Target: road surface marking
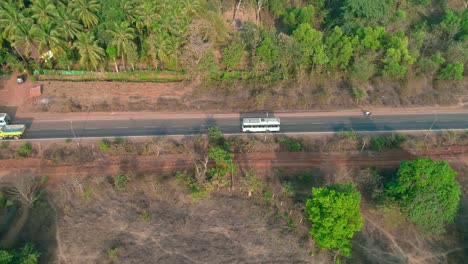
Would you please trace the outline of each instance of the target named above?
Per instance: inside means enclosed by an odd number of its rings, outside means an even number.
[[[96,130],[101,128],[88,127],[84,129],[89,130]]]
[[[158,126],[144,126],[144,128],[158,128]]]
[[[116,127],[116,129],[128,129],[130,127]]]

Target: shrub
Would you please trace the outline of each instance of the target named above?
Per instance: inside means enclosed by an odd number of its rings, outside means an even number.
[[[123,138],[119,137],[117,137],[114,139],[114,143],[116,144],[120,144],[123,143]]]
[[[370,145],[372,150],[379,151],[380,151],[386,148],[400,148],[402,143],[407,139],[404,135],[396,134],[395,134],[390,137],[381,137],[373,138]]]
[[[30,155],[32,151],[32,147],[31,143],[28,142],[24,144],[18,151],[18,155],[22,157],[26,157]]]
[[[141,214],[139,215],[139,219],[145,223],[148,223],[150,219],[150,215],[148,210],[144,209],[146,210],[143,210]]]
[[[263,196],[264,200],[268,202],[268,201],[272,200],[273,196],[273,193],[269,190],[267,190],[265,191]]]
[[[68,138],[64,141],[67,143],[71,143],[72,141],[72,139],[70,138]]]
[[[303,147],[302,142],[296,139],[286,137],[282,137],[279,142],[287,151],[295,152],[299,152],[303,150]]]
[[[223,143],[223,135],[221,131],[218,127],[209,127],[207,132],[209,141],[212,144],[216,146],[224,144]]]
[[[110,147],[110,143],[107,140],[103,139],[99,144],[99,149],[104,152],[105,152],[109,151]]]
[[[111,259],[111,261],[117,259],[118,255],[118,248],[112,248],[107,251],[107,255],[110,261]]]
[[[402,162],[398,171],[396,180],[388,184],[387,195],[399,203],[405,213],[406,212],[412,221],[422,228],[425,232],[433,234],[439,234],[443,232],[445,224],[454,222],[459,206],[461,193],[461,189],[455,178],[457,174],[446,161],[434,161],[430,159],[417,159],[411,162],[406,161]]]
[[[38,81],[38,78],[34,76],[31,76],[30,79],[31,82],[34,83]]]
[[[462,63],[458,62],[448,64],[440,73],[439,76],[440,79],[455,80],[463,80],[464,69],[464,65]]]
[[[123,173],[122,172],[114,176],[114,186],[116,190],[121,191],[125,190],[128,180],[127,176]]]
[[[295,189],[294,185],[290,182],[284,182],[282,186],[282,191],[285,196],[289,197],[293,197],[295,194]]]
[[[9,142],[5,141],[4,140],[1,144],[1,148],[3,149],[7,149],[9,146]]]

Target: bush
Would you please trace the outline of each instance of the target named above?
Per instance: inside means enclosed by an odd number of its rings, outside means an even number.
[[[440,73],[439,76],[440,79],[455,80],[463,80],[464,76],[463,77],[464,71],[464,66],[462,63],[458,62],[448,64]]]
[[[106,141],[108,140],[103,139],[99,144],[99,149],[104,152],[105,152],[109,151],[110,147],[110,142]]]
[[[117,137],[114,139],[114,143],[116,144],[120,144],[123,143],[123,138],[119,137]]]
[[[32,147],[31,143],[28,142],[26,143],[19,149],[17,153],[18,153],[18,155],[22,157],[26,157],[30,155],[32,151]]]
[[[5,141],[4,140],[1,144],[1,148],[4,149],[8,149],[9,145],[9,142]]]
[[[273,193],[269,190],[267,190],[265,191],[263,196],[264,200],[268,202],[268,201],[272,200],[273,196]]]
[[[402,143],[406,140],[406,139],[405,135],[395,134],[390,137],[382,137],[372,138],[371,143],[370,145],[372,150],[379,151],[380,151],[386,148],[400,148]]]
[[[128,180],[127,176],[123,173],[122,172],[114,176],[114,186],[116,190],[121,191],[125,190]]]
[[[31,76],[30,79],[31,82],[34,83],[38,81],[38,78],[34,76]]]
[[[218,146],[223,144],[223,135],[221,131],[218,127],[209,127],[207,132],[208,136],[209,142],[215,146]]]
[[[282,191],[285,196],[289,197],[293,197],[295,194],[295,189],[294,185],[290,182],[284,182],[282,186]]]
[[[67,143],[71,143],[72,141],[72,139],[70,138],[68,138],[64,141]]]
[[[283,147],[288,151],[295,152],[299,152],[303,150],[303,147],[302,142],[296,139],[286,137],[282,137],[279,142],[282,147]]]
[[[454,222],[459,206],[461,193],[461,189],[455,178],[457,174],[446,161],[434,161],[430,159],[417,159],[411,162],[403,161],[397,173],[397,179],[393,182],[389,183],[387,190],[387,195],[399,203],[405,213],[406,212],[412,221],[422,228],[422,230],[428,233],[435,234],[443,233],[445,224]]]
[[[113,260],[117,259],[118,255],[118,248],[112,248],[108,250],[107,255],[109,259],[109,260],[113,261]]]
[[[139,219],[145,223],[148,223],[150,219],[150,215],[148,210],[144,209],[146,210],[143,210],[141,214],[139,215]]]

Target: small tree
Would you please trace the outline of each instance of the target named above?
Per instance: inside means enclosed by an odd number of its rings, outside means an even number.
[[[463,63],[457,62],[456,62],[448,64],[440,73],[439,76],[440,79],[455,80],[463,80],[464,76],[463,77],[464,71],[464,67]]]
[[[398,171],[396,181],[390,183],[387,190],[387,195],[397,201],[413,222],[429,233],[439,234],[444,231],[444,225],[454,221],[461,195],[460,186],[455,180],[456,172],[444,161],[434,161],[430,159],[417,159],[411,162],[406,161],[402,162]]]
[[[115,67],[116,72],[119,72],[118,67],[116,60],[117,51],[115,46],[108,46],[106,50],[106,54],[113,60]]]
[[[221,131],[218,127],[211,127],[209,128],[208,129],[208,138],[210,143],[216,146],[218,145],[222,145],[223,143],[223,135]]]
[[[354,233],[361,230],[363,224],[363,220],[360,214],[360,208],[361,196],[352,182],[347,184],[337,184],[326,187],[312,188],[312,198],[306,200],[306,212],[312,224],[312,228],[310,230],[310,234],[314,239],[318,247],[327,249],[336,250],[346,256],[350,256],[351,244],[350,240],[354,235]]]
[[[222,62],[225,67],[229,70],[232,70],[242,62],[242,59],[244,55],[244,45],[238,42],[232,42],[231,44],[224,49],[223,48],[222,55]]]

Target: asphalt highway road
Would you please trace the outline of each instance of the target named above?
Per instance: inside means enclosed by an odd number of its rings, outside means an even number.
[[[205,133],[208,127],[217,126],[226,134],[241,133],[241,118],[227,118],[217,119],[209,118],[165,119],[134,119],[130,118],[119,120],[40,120],[36,121],[24,118],[15,119],[13,123],[26,124],[27,129],[22,139],[74,138],[79,137],[111,137],[181,135],[189,135]],[[302,117],[281,115],[281,133],[336,132],[347,131],[351,129],[360,132],[420,131],[456,129],[468,129],[468,112],[459,114],[421,114],[399,115],[376,115],[368,117],[364,116],[322,116],[318,117],[306,116]]]

